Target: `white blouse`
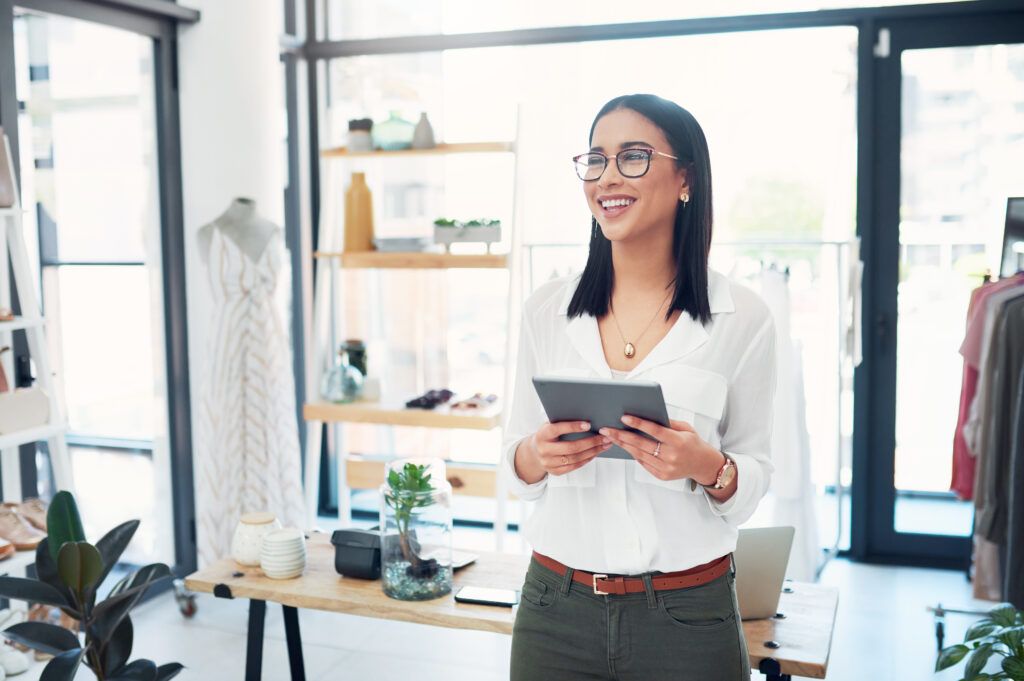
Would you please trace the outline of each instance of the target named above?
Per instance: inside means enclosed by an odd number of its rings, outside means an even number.
[[[524,301],[512,401],[505,417],[501,470],[513,494],[535,504],[521,531],[535,550],[572,567],[598,573],[621,574],[684,570],[734,551],[739,525],[749,518],[766,492],[774,468],[769,456],[776,377],[774,322],[766,305],[753,291],[709,269],[709,300],[712,318],[706,327],[682,312],[666,335],[635,368],[616,380],[644,380],[660,382],[670,418],[690,422],[703,439],[735,460],[739,479],[733,497],[720,503],[691,479],[661,481],[633,460],[598,458],[567,475],[549,475],[535,484],[524,483],[515,472],[514,457],[518,444],[548,421],[531,381],[535,375],[614,378],[604,356],[596,318],[587,314],[568,320],[567,309],[581,274],[555,279],[539,287]]]

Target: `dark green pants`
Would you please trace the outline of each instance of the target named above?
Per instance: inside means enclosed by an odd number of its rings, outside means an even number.
[[[655,592],[651,587],[649,575],[645,577],[646,593],[619,595],[595,595],[592,589],[572,580],[572,569],[562,577],[531,559],[514,625],[511,655],[511,681],[576,680],[651,681],[750,681],[749,661],[736,599],[733,569],[710,583],[685,589]]]

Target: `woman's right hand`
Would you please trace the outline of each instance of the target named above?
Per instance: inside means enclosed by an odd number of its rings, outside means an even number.
[[[585,465],[598,455],[611,447],[612,443],[608,438],[599,434],[577,440],[559,440],[559,436],[570,433],[589,430],[590,424],[586,422],[574,421],[562,421],[546,424],[528,438],[524,439],[517,452],[516,461],[516,468],[520,478],[531,484],[543,478],[545,474],[564,475]]]

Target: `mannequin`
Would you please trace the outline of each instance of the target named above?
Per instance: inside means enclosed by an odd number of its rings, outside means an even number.
[[[301,526],[304,522],[301,465],[289,334],[278,295],[282,266],[287,264],[281,228],[257,214],[254,199],[236,197],[225,212],[197,231],[197,240],[209,284],[210,317],[205,372],[198,388],[195,465],[196,475],[197,545],[200,564],[206,565],[228,553],[234,528],[242,514],[258,510],[273,513],[284,526]]]
[[[230,239],[254,262],[259,260],[270,242],[280,228],[257,213],[255,199],[238,197],[231,204],[225,212],[208,224],[200,228],[197,235],[201,258],[204,264],[209,265],[209,253],[214,229],[219,230],[225,236]]]

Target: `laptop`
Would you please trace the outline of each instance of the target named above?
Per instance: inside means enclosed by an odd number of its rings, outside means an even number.
[[[735,582],[740,615],[743,620],[770,618],[776,614],[795,531],[793,526],[753,528],[740,529],[734,558],[736,569]]]

